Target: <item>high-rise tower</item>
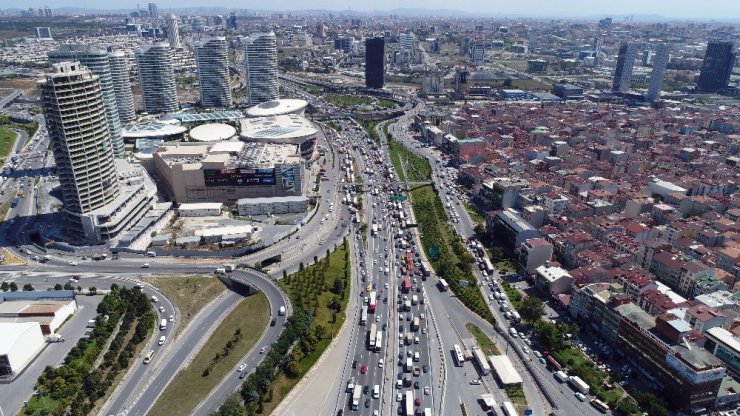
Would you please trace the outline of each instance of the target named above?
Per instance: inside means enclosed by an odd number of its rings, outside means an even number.
[[[129,65],[125,55],[122,51],[110,51],[108,56],[115,95],[120,121],[124,124],[134,121],[135,117],[135,111],[129,71]]]
[[[166,27],[169,44],[171,48],[176,49],[181,49],[182,47],[179,34],[179,22],[178,18],[173,14],[169,14],[166,19]]]
[[[232,103],[231,91],[229,83],[228,49],[225,37],[217,37],[200,42],[195,45],[195,52],[201,99],[201,105],[206,108],[223,108],[230,107]]]
[[[276,36],[271,32],[269,33],[262,33],[253,35],[248,38],[246,44],[246,57],[247,83],[249,98],[249,105],[253,106],[261,103],[278,99],[279,95]]]
[[[652,69],[648,90],[646,97],[647,101],[653,102],[659,99],[666,68],[668,63],[670,50],[669,45],[661,43],[657,46]]]
[[[376,37],[374,38],[367,38],[365,42],[365,75],[366,87],[380,89],[384,87],[385,71],[385,42],[383,37]]]
[[[63,196],[63,211],[67,228],[74,234],[81,237],[88,236],[93,226],[85,215],[114,201],[121,191],[114,162],[114,156],[106,120],[106,109],[99,76],[94,74],[78,62],[62,62],[53,65],[53,70],[40,85],[42,104]]]
[[[637,48],[635,44],[631,43],[624,43],[620,46],[614,77],[612,91],[615,92],[624,93],[628,91],[630,87],[631,79],[637,52]]]
[[[736,56],[733,52],[734,46],[732,42],[724,41],[710,41],[708,45],[702,65],[700,75],[697,84],[697,89],[702,92],[717,92],[727,87],[730,79]]]
[[[158,7],[156,3],[151,2],[148,5],[149,16],[155,19],[159,18],[159,14]]]
[[[138,67],[141,92],[144,110],[151,113],[173,112],[178,110],[178,103],[172,55],[171,50],[168,43],[159,43],[144,46],[136,50],[135,54]]]
[[[124,157],[124,145],[122,133],[122,128],[116,100],[116,92],[114,84],[107,50],[93,46],[81,45],[63,45],[60,49],[48,53],[49,61],[53,63],[72,61],[77,61],[98,76],[102,92],[103,100],[105,107],[106,120],[109,131],[109,137],[113,151],[115,157]]]

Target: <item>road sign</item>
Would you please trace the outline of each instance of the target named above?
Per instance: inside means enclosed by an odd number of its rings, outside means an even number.
[[[389,199],[392,201],[404,201],[408,199],[408,197],[406,196],[391,196]]]
[[[527,416],[532,415],[533,412],[532,409],[525,409],[524,411],[524,415]]]

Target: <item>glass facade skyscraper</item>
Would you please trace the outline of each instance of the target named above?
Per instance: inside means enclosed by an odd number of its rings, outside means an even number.
[[[369,88],[381,89],[384,85],[385,75],[385,42],[383,37],[376,37],[374,38],[367,38],[365,42],[365,69],[366,87]]]

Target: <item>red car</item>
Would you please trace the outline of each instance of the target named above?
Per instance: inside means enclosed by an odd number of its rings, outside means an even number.
[[[366,374],[367,370],[367,366],[363,364],[361,367],[361,374]]]
[[[421,398],[419,397],[418,396],[415,400],[415,406],[420,406],[421,404]]]

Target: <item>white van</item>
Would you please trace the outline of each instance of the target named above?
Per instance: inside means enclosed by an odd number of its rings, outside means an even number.
[[[375,386],[374,384],[372,396],[374,399],[378,399],[379,397],[379,385],[376,384]]]
[[[155,303],[158,302],[158,300],[157,296],[151,296],[152,303],[153,302]]]
[[[518,337],[518,334],[516,329],[512,327],[509,330],[511,337],[516,338]]]

